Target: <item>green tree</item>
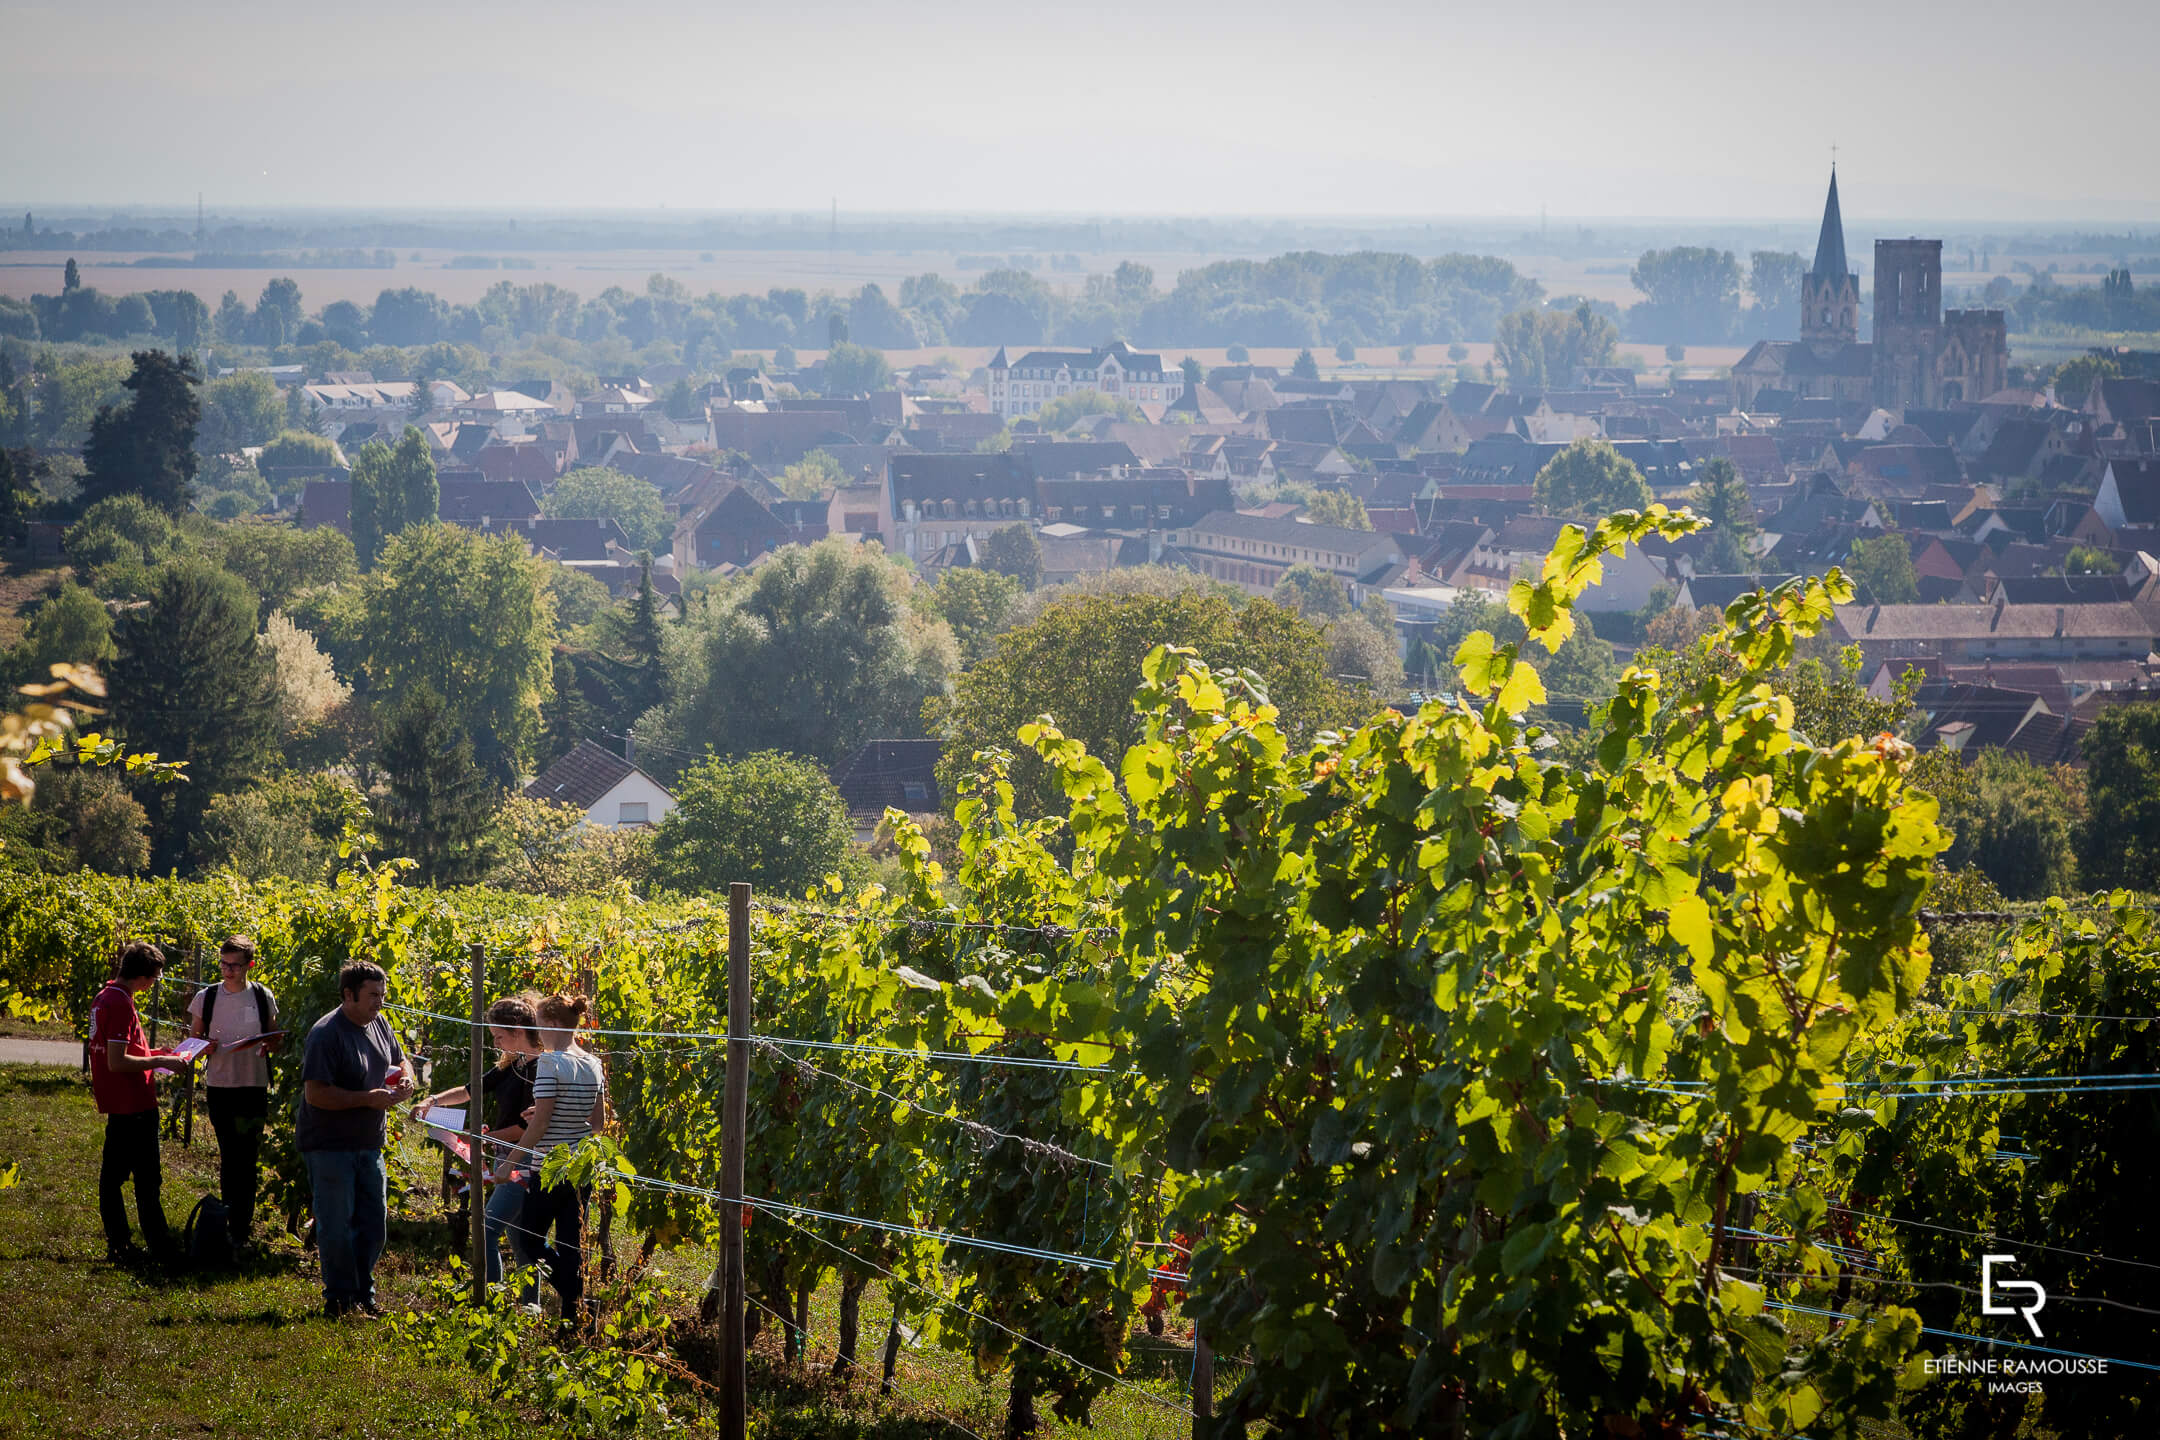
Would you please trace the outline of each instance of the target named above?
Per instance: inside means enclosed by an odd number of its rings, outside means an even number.
[[[694,754],[708,748],[727,756],[779,748],[834,764],[852,755],[867,739],[920,734],[923,701],[942,692],[959,655],[947,627],[910,609],[906,592],[913,581],[875,547],[854,547],[834,537],[810,547],[784,546],[755,571],[747,586],[721,599],[709,600],[687,625],[671,628],[665,644],[670,701],[663,713],[640,723],[638,737]]]
[[[271,377],[257,370],[210,380],[201,389],[201,414],[195,448],[203,455],[222,455],[267,442],[277,434],[284,421],[284,401]]]
[[[1674,340],[1699,343],[1723,340],[1731,334],[1738,319],[1742,275],[1735,255],[1710,248],[1684,246],[1644,252],[1630,274],[1631,284],[1648,298],[1632,320],[1637,337],[1660,342]]]
[[[670,547],[673,529],[658,490],[646,480],[606,467],[581,467],[565,472],[543,501],[543,512],[556,518],[615,519],[631,549],[664,551]]]
[[[1354,362],[1357,358],[1357,352],[1355,344],[1346,338],[1336,344],[1334,351],[1335,356],[1339,362],[1346,363]]]
[[[1293,379],[1318,380],[1319,374],[1316,360],[1309,348],[1302,348],[1294,359],[1291,373]]]
[[[19,475],[12,455],[4,446],[0,446],[0,545],[15,544],[26,532],[26,522],[36,508],[40,498],[27,475]]]
[[[951,627],[965,662],[974,663],[986,654],[1025,589],[1017,579],[987,568],[953,567],[942,572],[934,586],[920,592],[924,601]]]
[[[1601,516],[1625,509],[1639,510],[1651,503],[1651,490],[1636,466],[1604,439],[1578,440],[1555,455],[1537,474],[1534,487],[1537,504],[1548,514],[1582,517]]]
[[[1136,404],[1122,397],[1114,397],[1093,388],[1083,387],[1049,401],[1030,417],[1047,434],[1061,433],[1083,418],[1095,415],[1110,415],[1124,422],[1140,422],[1145,417]]]
[[[767,749],[732,760],[712,756],[689,769],[677,787],[677,803],[654,833],[652,863],[654,882],[683,893],[709,893],[741,880],[772,896],[803,897],[830,875],[848,871],[853,858],[853,830],[845,803],[823,769],[810,760]]]
[[[357,560],[362,569],[369,569],[384,543],[410,526],[433,524],[438,515],[440,490],[433,458],[420,429],[408,425],[394,448],[381,440],[371,440],[352,458],[351,527]]]
[[[1756,532],[1753,507],[1743,481],[1729,458],[1717,457],[1706,462],[1696,488],[1689,497],[1689,506],[1710,522],[1711,546],[1704,567],[1706,573],[1750,573],[1753,567],[1746,544]]]
[[[1754,300],[1758,324],[1774,330],[1779,335],[1796,333],[1800,307],[1801,283],[1806,267],[1803,257],[1795,252],[1757,251],[1751,253],[1748,289]]]
[[[1180,361],[1181,374],[1188,390],[1198,389],[1203,383],[1204,375],[1202,364],[1195,357],[1188,355]]]
[[[817,449],[809,452],[799,461],[785,467],[775,483],[787,498],[799,500],[813,499],[834,489],[848,484],[847,472],[829,451]]]
[[[172,517],[137,494],[123,493],[100,500],[89,506],[65,534],[63,544],[79,575],[88,579],[99,594],[120,597],[141,597],[151,584],[150,570],[186,547],[186,541]]]
[[[669,418],[679,421],[690,421],[703,417],[704,407],[690,384],[688,377],[681,377],[671,387],[664,402],[664,408]]]
[[[1575,618],[1575,628],[1556,652],[1546,654],[1533,646],[1527,657],[1539,671],[1549,697],[1601,704],[1613,697],[1620,673],[1611,644],[1597,637],[1590,615],[1578,612]]]
[[[359,800],[349,781],[326,775],[285,775],[268,779],[247,789],[220,795],[212,802],[192,846],[193,859],[200,870],[228,870],[252,880],[286,877],[303,881],[322,882],[335,865],[341,827],[349,801]]]
[[[69,449],[84,447],[93,433],[96,419],[109,406],[117,406],[124,400],[131,368],[127,361],[86,359],[40,364],[29,397],[31,401],[27,439],[46,449]]]
[[[73,257],[69,257],[65,264],[63,279],[63,295],[83,288],[77,262]]]
[[[416,426],[407,425],[392,455],[394,492],[399,498],[403,527],[434,524],[439,517],[440,489],[435,463],[425,436]]]
[[[29,807],[0,806],[0,864],[9,869],[31,869],[68,876],[86,869],[109,874],[140,873],[149,863],[148,819],[144,809],[113,774],[78,765],[44,767]]]
[[[502,790],[476,762],[473,742],[458,713],[429,685],[421,684],[406,692],[384,719],[379,741],[379,759],[387,779],[387,795],[380,819],[380,836],[388,853],[416,861],[416,877],[430,885],[452,885],[475,882],[493,866],[494,857],[485,843]]]
[[[187,761],[187,783],[154,787],[144,791],[145,808],[153,819],[153,866],[161,871],[184,863],[190,842],[213,796],[251,780],[272,752],[279,706],[271,657],[257,642],[258,599],[243,581],[201,556],[183,556],[160,568],[146,606],[125,616],[117,629],[111,684],[113,716],[132,747]]]
[[[1343,490],[1320,489],[1315,491],[1305,507],[1307,515],[1314,523],[1368,532],[1374,529],[1365,503],[1355,495]]]
[[[395,533],[395,496],[384,493],[391,461],[390,448],[380,440],[367,441],[353,456],[349,489],[349,525],[358,567],[364,571],[370,569],[388,534]]]
[[[1024,522],[995,531],[983,543],[981,552],[983,565],[989,569],[1017,580],[1024,589],[1032,590],[1041,585],[1044,571],[1042,549],[1032,526]]]
[[[84,499],[93,502],[113,495],[137,493],[175,517],[190,509],[197,459],[194,443],[200,410],[195,390],[199,377],[191,358],[175,358],[161,351],[138,351],[132,355],[133,370],[123,385],[134,397],[126,407],[104,406],[97,412],[85,450]]]
[[[1916,602],[1919,598],[1916,570],[1912,561],[1909,543],[1902,533],[1890,533],[1855,541],[1850,548],[1845,568],[1874,604],[1902,604]]]
[[[277,435],[265,444],[258,458],[258,466],[265,469],[304,468],[327,474],[337,466],[339,449],[329,439],[303,430],[281,429]]]
[[[2069,767],[2041,767],[2020,754],[1989,748],[1981,751],[1968,770],[1970,784],[1943,806],[1942,822],[1955,839],[1943,858],[1949,868],[1977,867],[2010,900],[2032,900],[2075,893],[2077,882],[2076,855],[2085,788],[2084,776]]]
[[[2064,572],[2066,576],[2119,574],[2121,568],[2107,551],[2088,545],[2076,545],[2068,552],[2064,561]]]
[[[1617,328],[1585,300],[1572,309],[1523,309],[1502,317],[1495,332],[1494,351],[1507,372],[1509,387],[1517,391],[1563,387],[1570,383],[1575,367],[1611,365],[1616,350]]]
[[[6,677],[13,684],[47,682],[54,664],[84,664],[102,667],[114,656],[113,619],[103,602],[91,591],[71,581],[63,581],[59,589],[32,612],[22,640],[6,654]]]
[[[323,526],[304,530],[276,520],[252,520],[230,524],[221,533],[223,567],[242,577],[261,598],[264,614],[289,608],[297,598],[313,590],[348,584],[358,576],[357,559],[353,543],[334,528]]]
[[[2077,407],[2084,405],[2089,398],[2093,387],[2102,381],[2122,378],[2122,365],[2115,356],[2087,354],[2074,357],[2057,366],[2050,377],[2058,402],[2066,406]]]
[[[1275,603],[1298,612],[1308,620],[1324,622],[1350,615],[1353,610],[1347,590],[1332,572],[1301,562],[1286,571],[1275,587],[1272,597]]]
[[[365,693],[386,702],[425,690],[441,702],[456,730],[470,738],[476,761],[496,784],[509,785],[537,736],[538,706],[550,683],[554,620],[540,563],[517,536],[485,537],[446,524],[416,526],[389,540],[375,568],[361,580],[347,614]]]
[[[866,394],[890,388],[892,384],[891,367],[882,351],[847,342],[843,337],[828,350],[825,361],[825,394],[836,396]]]
[[[1240,344],[1233,343],[1226,348],[1225,355],[1226,364],[1235,365],[1244,365],[1250,363],[1250,356],[1246,347]]]
[[[1194,647],[1214,666],[1257,671],[1292,734],[1302,738],[1353,716],[1352,698],[1332,679],[1325,636],[1290,609],[1265,600],[1238,604],[1218,591],[1189,588],[1167,593],[1081,593],[1051,601],[1033,620],[1002,633],[990,654],[960,678],[944,719],[945,743],[939,776],[944,794],[958,795],[976,752],[1012,746],[1020,726],[1048,713],[1066,734],[1084,738],[1095,753],[1120,754],[1139,728],[1128,697],[1145,657],[1156,645],[1172,643]],[[1029,818],[1061,811],[1051,775],[1025,751],[1015,757],[1012,774],[1019,809]]]
[[[2138,890],[2160,889],[2160,703],[2134,703],[2102,707],[2079,749],[2086,766],[2087,808],[2078,843],[2078,878],[2086,888],[2098,890],[2120,887]]]

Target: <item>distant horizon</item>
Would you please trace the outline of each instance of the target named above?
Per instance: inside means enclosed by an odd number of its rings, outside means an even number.
[[[843,205],[836,211],[842,234],[851,222],[1231,223],[1288,225],[1334,229],[1376,226],[1396,228],[1517,227],[1529,230],[1609,226],[1627,227],[1818,226],[1821,213],[1768,214],[1420,213],[1360,213],[1168,210],[926,208],[850,210]],[[654,220],[827,221],[831,207],[568,206],[523,202],[457,205],[287,202],[220,206],[205,199],[205,222],[306,217],[423,219]],[[2023,234],[2117,228],[2133,233],[2149,228],[2160,242],[2160,216],[2067,214],[2015,220],[1981,215],[1874,214],[1847,201],[1844,219],[1849,230],[1913,225],[1993,229]],[[0,198],[0,228],[7,228],[5,217],[28,211],[41,226],[50,218],[103,222],[113,219],[167,219],[192,225],[196,217],[195,201],[42,200]]]

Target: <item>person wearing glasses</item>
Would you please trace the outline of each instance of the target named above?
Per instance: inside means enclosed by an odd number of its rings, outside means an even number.
[[[219,956],[221,983],[198,990],[188,1005],[192,1036],[211,1042],[202,1062],[208,1112],[220,1150],[220,1190],[235,1252],[251,1244],[258,1185],[260,1144],[268,1113],[269,1055],[282,1041],[277,1002],[267,987],[249,978],[256,959],[253,939],[235,934],[222,943]]]

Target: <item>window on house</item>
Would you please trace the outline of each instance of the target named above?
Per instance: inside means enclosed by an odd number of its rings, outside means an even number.
[[[617,823],[625,825],[638,824],[645,824],[649,822],[649,804],[643,801],[633,802],[619,802]]]
[[[919,802],[927,802],[929,796],[928,785],[922,782],[902,782],[903,798],[908,801]]]

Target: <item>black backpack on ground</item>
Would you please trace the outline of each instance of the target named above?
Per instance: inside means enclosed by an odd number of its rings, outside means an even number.
[[[231,1241],[229,1212],[219,1197],[206,1195],[199,1200],[190,1215],[185,1228],[183,1247],[189,1264],[199,1270],[230,1268],[237,1259]]]

